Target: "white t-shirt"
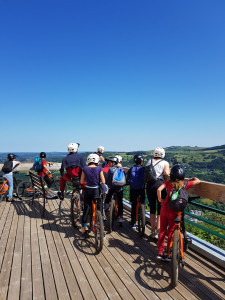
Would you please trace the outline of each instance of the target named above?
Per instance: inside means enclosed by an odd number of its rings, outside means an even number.
[[[164,173],[165,166],[169,165],[170,164],[166,161],[164,160],[158,161],[160,160],[151,159],[147,162],[146,166],[150,165],[152,160],[154,161],[152,163],[156,172],[157,179],[164,179],[163,173]]]

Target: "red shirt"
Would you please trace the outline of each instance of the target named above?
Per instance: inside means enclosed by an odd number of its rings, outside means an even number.
[[[41,161],[41,165],[43,169],[42,170],[40,173],[37,174],[41,177],[44,177],[46,175],[47,171],[44,167],[46,164],[47,166],[47,163],[45,159],[42,159]]]
[[[163,183],[164,188],[168,189],[167,190],[167,195],[165,199],[161,202],[161,205],[166,205],[168,202],[168,200],[170,196],[170,194],[173,188],[171,182],[172,181],[167,181]],[[186,186],[185,188],[187,191],[190,187],[191,189],[193,185],[193,181],[188,181]],[[183,182],[184,184],[184,181]]]

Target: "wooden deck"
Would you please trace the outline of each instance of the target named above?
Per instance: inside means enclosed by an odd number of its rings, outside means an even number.
[[[206,260],[193,251],[189,251],[186,255],[186,267],[180,270],[178,288],[170,289],[169,264],[156,262],[157,249],[155,243],[149,240],[149,227],[145,238],[140,239],[137,233],[130,229],[126,220],[122,229],[114,232],[105,238],[103,251],[96,256],[92,237],[86,241],[80,240],[80,234],[71,227],[69,217],[69,199],[63,201],[63,217],[61,221],[58,219],[57,212],[58,205],[56,200],[49,200],[46,206],[45,218],[41,220],[42,203],[37,201],[33,205],[29,202],[17,201],[11,204],[3,201],[0,205],[0,300],[33,299],[110,299],[207,299],[225,299],[225,270]]]

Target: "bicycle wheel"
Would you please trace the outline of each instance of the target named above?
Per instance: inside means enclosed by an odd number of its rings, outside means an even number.
[[[115,200],[113,199],[111,199],[110,206],[109,214],[108,219],[108,233],[111,233],[113,230],[115,219]]]
[[[7,195],[7,193],[1,193],[0,196],[0,204],[2,201],[6,201]]]
[[[29,199],[33,198],[34,192],[34,190],[32,186],[31,182],[27,181],[24,181],[20,183],[19,184],[17,187],[17,194],[20,200],[31,200]]]
[[[17,188],[20,183],[24,181],[23,180],[18,178],[15,179],[14,177],[13,184],[13,188],[15,192],[17,197],[19,198],[19,196],[17,192]]]
[[[171,284],[173,288],[177,286],[178,282],[178,269],[180,257],[179,240],[179,232],[176,230],[175,230],[173,238],[172,255],[171,263],[172,267],[171,278]]]
[[[80,216],[80,194],[77,192],[76,192],[72,194],[71,201],[71,222],[73,227],[76,228],[77,228]]]
[[[144,235],[145,231],[145,223],[146,225],[145,221],[146,223],[145,216],[145,206],[144,204],[140,204],[139,206],[138,213],[138,231],[140,236],[142,237]]]
[[[188,242],[187,233],[185,229],[183,232],[183,250],[185,253],[188,249]]]
[[[98,209],[95,216],[95,227],[94,225],[95,231],[95,236],[96,252],[97,254],[100,253],[103,247],[104,232],[103,227],[103,221],[101,212]]]

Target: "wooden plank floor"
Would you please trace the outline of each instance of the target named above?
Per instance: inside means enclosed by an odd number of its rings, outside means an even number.
[[[156,261],[157,250],[156,244],[147,237],[151,231],[147,228],[145,237],[141,239],[135,231],[129,228],[128,224],[129,214],[125,212],[125,221],[123,227],[106,236],[103,250],[100,254],[95,255],[93,236],[84,241],[80,239],[80,232],[71,228],[69,216],[69,198],[63,202],[63,215],[60,221],[57,215],[57,200],[49,200],[46,206],[45,218],[41,219],[42,202],[35,201],[34,206],[28,201],[16,201],[10,204],[3,201],[0,205],[0,300],[62,299],[160,299],[225,299],[225,270],[217,266],[213,262],[206,260],[191,250],[185,255],[186,265],[184,269],[180,269],[178,287],[172,290],[170,286],[170,264]]]

